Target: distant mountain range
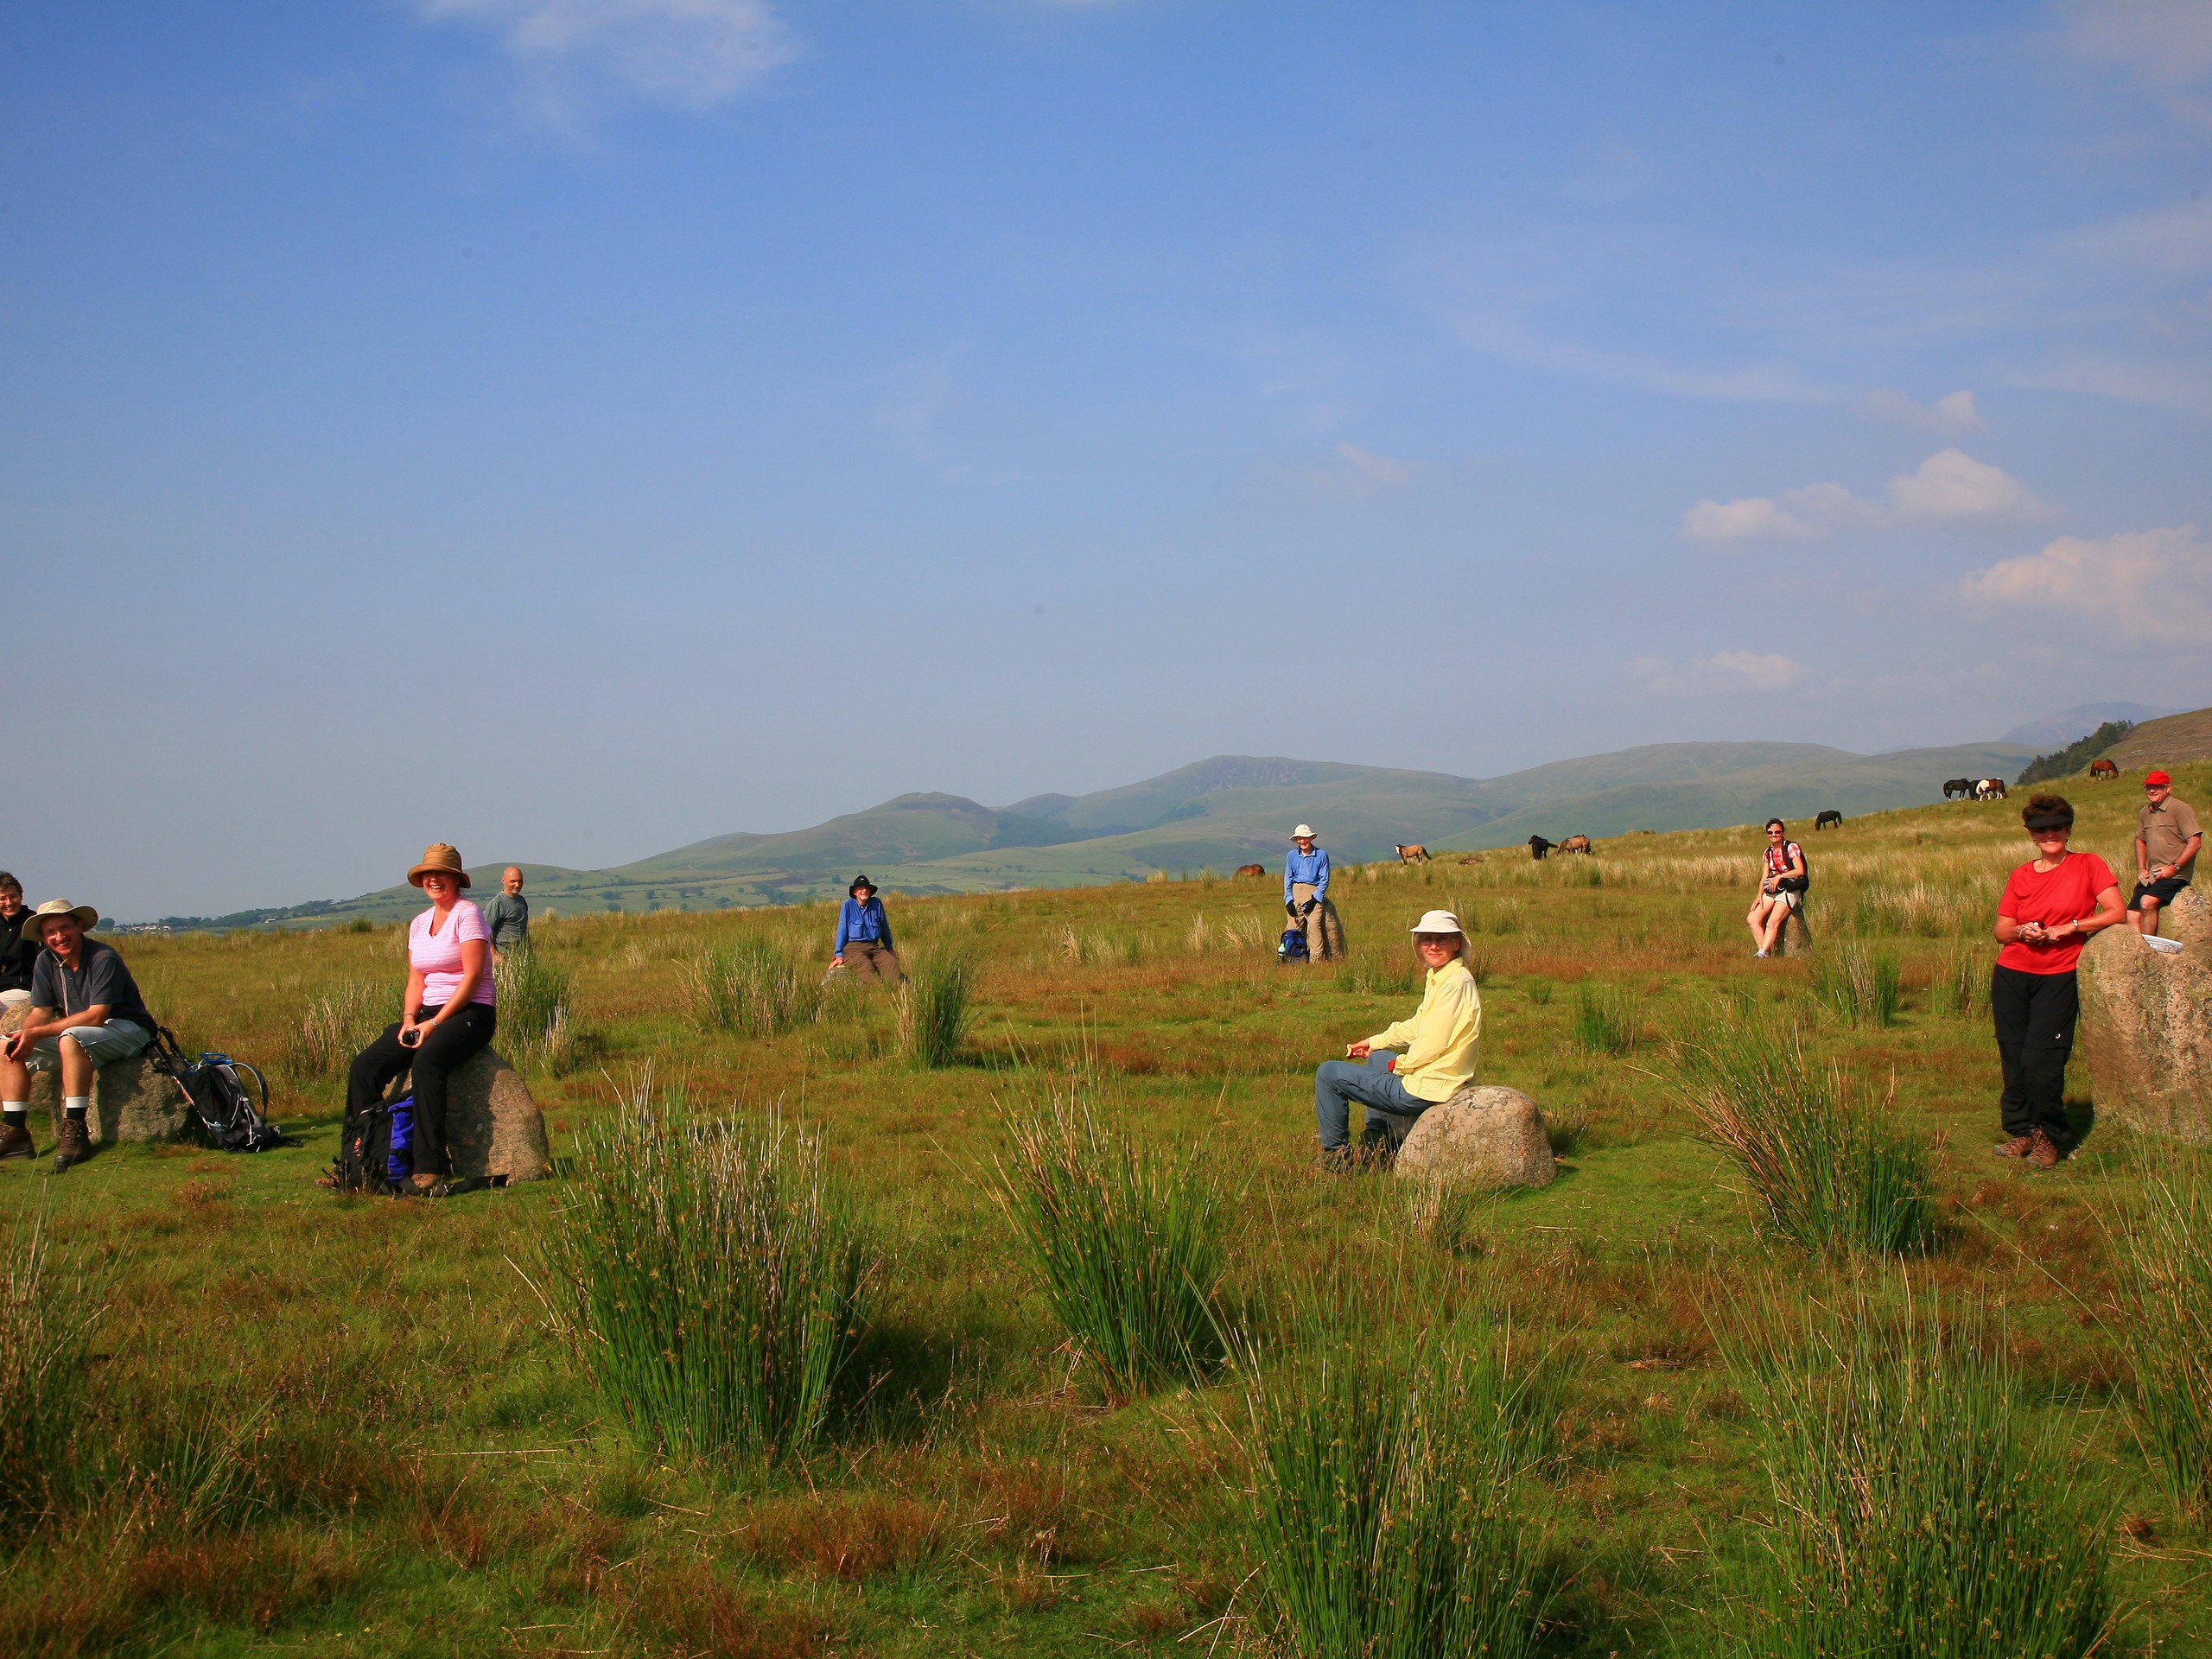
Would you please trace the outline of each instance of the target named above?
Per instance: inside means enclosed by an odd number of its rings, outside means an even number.
[[[1434,851],[1510,845],[1539,833],[1551,838],[1753,823],[1772,814],[1796,821],[1832,808],[1848,816],[1937,801],[1948,778],[2018,775],[2038,747],[2010,741],[1865,755],[1808,743],[1750,742],[1658,744],[1541,766],[1491,779],[1275,757],[1218,756],[1132,785],[1080,796],[1044,793],[997,810],[958,796],[918,792],[794,832],[721,836],[614,868],[591,872],[524,863],[533,906],[563,912],[735,907],[840,895],[854,873],[864,870],[887,891],[925,893],[1083,885],[1262,862],[1276,874],[1293,826],[1309,821],[1339,861],[1389,857],[1395,842],[1421,842]],[[403,885],[350,899],[209,918],[167,918],[171,925],[242,926],[398,919],[421,907],[420,893]],[[2182,760],[2212,755],[2212,709],[2140,726],[2114,754]],[[2129,704],[2095,704],[2017,729],[2082,734]],[[500,864],[473,868],[479,894],[496,889]]]

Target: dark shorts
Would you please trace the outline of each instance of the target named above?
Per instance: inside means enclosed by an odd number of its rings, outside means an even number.
[[[2171,904],[2177,893],[2190,884],[2187,879],[2171,877],[2163,880],[2139,882],[2126,908],[2139,911],[2145,895],[2157,899],[2161,906]]]

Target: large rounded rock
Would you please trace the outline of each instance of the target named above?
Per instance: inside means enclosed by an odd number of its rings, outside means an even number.
[[[1792,907],[1777,938],[1777,952],[1784,957],[1809,955],[1813,949],[1813,938],[1804,915],[1802,900],[1799,905]]]
[[[454,1177],[524,1181],[541,1179],[550,1172],[550,1146],[543,1116],[518,1073],[488,1046],[454,1071],[448,1079],[445,1135]]]
[[[1415,1119],[1396,1155],[1395,1168],[1400,1177],[1491,1188],[1548,1185],[1556,1178],[1557,1167],[1541,1114],[1533,1099],[1508,1087],[1468,1085],[1444,1103],[1430,1107]]]
[[[137,1057],[111,1063],[97,1070],[86,1121],[87,1133],[94,1142],[165,1142],[192,1139],[198,1132],[184,1093],[174,1079],[156,1071],[146,1058]],[[54,1131],[58,1135],[62,1107],[57,1072],[49,1071],[33,1074],[30,1104],[35,1109],[43,1106],[50,1115]]]
[[[2198,1145],[2212,1144],[2212,905],[2190,887],[2162,912],[2162,934],[2184,947],[2177,953],[2160,952],[2126,925],[2107,929],[2093,938],[2080,957],[2081,1007],[2079,1033],[2097,1116],[2142,1131]]]

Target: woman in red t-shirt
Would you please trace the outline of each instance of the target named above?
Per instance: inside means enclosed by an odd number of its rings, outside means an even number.
[[[2076,964],[2088,936],[2126,918],[2117,882],[2107,864],[2096,855],[2068,851],[2075,810],[2061,796],[2040,794],[2031,798],[2021,817],[2037,846],[2038,856],[2012,871],[1999,901],[1994,934],[2003,947],[1993,972],[1991,1001],[2003,1077],[2002,1119],[2008,1139],[1994,1148],[1999,1156],[2020,1157],[2037,1168],[2053,1168],[2067,1154],[2072,1136],[2063,1108],[2064,1073],[2080,1007]]]

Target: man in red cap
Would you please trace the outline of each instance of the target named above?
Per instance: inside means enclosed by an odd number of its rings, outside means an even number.
[[[2152,770],[2145,778],[2145,803],[2139,816],[2139,832],[2133,845],[2139,877],[2128,906],[2128,919],[2140,933],[2155,937],[2158,931],[2158,912],[2192,880],[2194,861],[2202,842],[2202,834],[2193,808],[2171,798],[2172,779],[2164,770]]]

